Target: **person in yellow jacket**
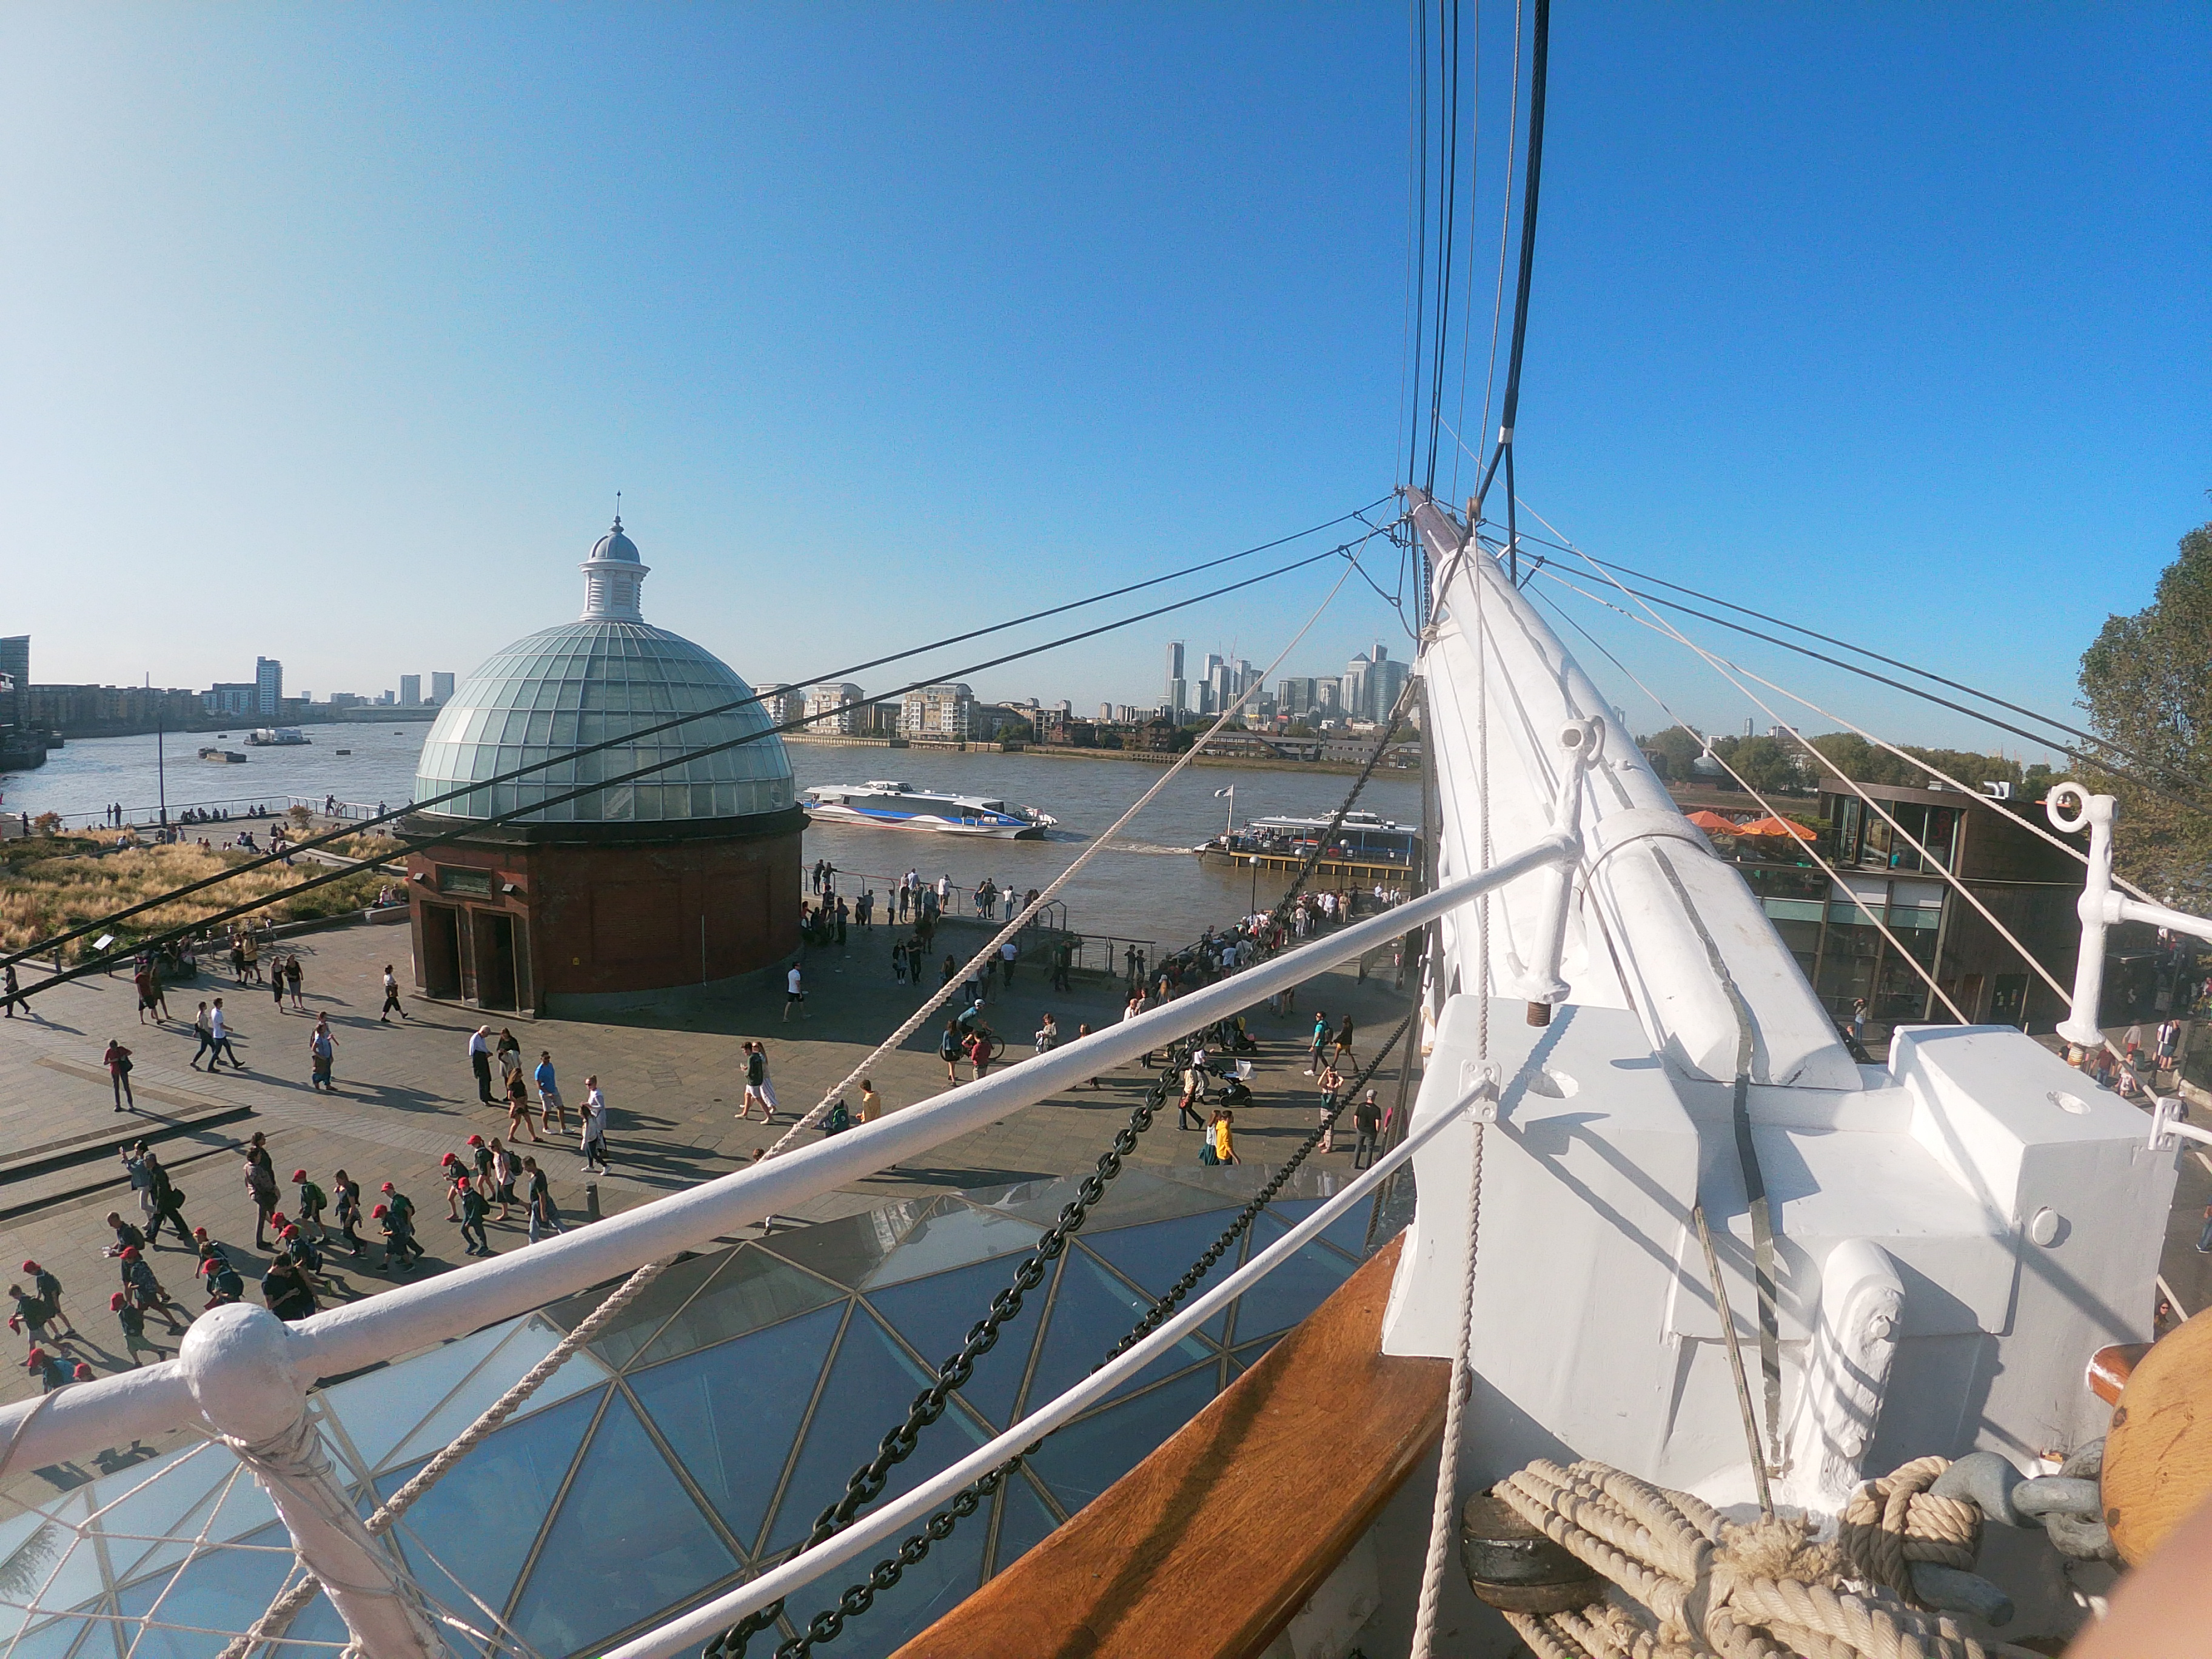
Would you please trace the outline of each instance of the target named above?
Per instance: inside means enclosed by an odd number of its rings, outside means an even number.
[[[1237,1163],[1237,1159],[1234,1151],[1232,1136],[1233,1114],[1226,1109],[1215,1112],[1208,1127],[1214,1164],[1225,1165]]]

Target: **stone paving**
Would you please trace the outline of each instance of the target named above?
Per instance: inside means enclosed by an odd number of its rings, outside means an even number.
[[[264,1133],[280,1178],[303,1166],[327,1192],[334,1169],[349,1170],[371,1200],[386,1179],[415,1199],[428,1260],[412,1278],[465,1261],[439,1192],[437,1158],[475,1133],[505,1133],[505,1109],[479,1105],[465,1048],[480,1018],[514,1029],[529,1063],[550,1048],[572,1111],[595,1073],[609,1103],[612,1172],[593,1177],[604,1213],[728,1172],[778,1137],[915,1008],[926,991],[892,981],[887,931],[854,929],[847,947],[811,952],[806,1018],[783,1021],[780,981],[653,1019],[532,1021],[407,998],[408,1019],[379,1023],[382,965],[396,958],[405,983],[407,933],[380,927],[335,929],[279,942],[301,957],[307,1014],[275,1010],[267,988],[231,984],[227,969],[170,989],[171,1022],[140,1024],[126,978],[79,980],[31,1000],[39,1018],[0,1021],[0,1268],[34,1258],[58,1275],[82,1339],[70,1349],[102,1375],[126,1364],[107,1297],[118,1283],[104,1217],[112,1209],[137,1219],[116,1145],[147,1134],[184,1193],[186,1218],[224,1243],[251,1285],[270,1258],[253,1246],[253,1208],[242,1183],[240,1149],[252,1132]],[[793,1218],[818,1221],[921,1194],[1085,1171],[1123,1123],[1152,1074],[1133,1066],[940,1147],[927,1164],[886,1171],[798,1207]],[[1262,1042],[1252,1106],[1238,1110],[1238,1150],[1251,1167],[1279,1161],[1315,1124],[1318,1097],[1301,1068],[1315,1008],[1356,1018],[1362,1055],[1395,1025],[1407,1000],[1385,977],[1360,982],[1349,970],[1310,981],[1288,1018],[1254,1010],[1248,1021]],[[1118,983],[1079,976],[1070,994],[1050,992],[1042,967],[1027,963],[989,1005],[993,1024],[1016,1059],[1049,1007],[1065,1038],[1119,1018]],[[933,1023],[880,1065],[873,1081],[892,1111],[947,1087]],[[222,994],[246,1072],[191,1070],[195,1004]],[[765,1040],[781,1111],[775,1126],[737,1120],[745,1036]],[[574,1224],[586,1210],[586,1182],[574,1137],[537,1149],[525,1137],[521,1150],[541,1154],[565,1218]],[[1170,1112],[1142,1140],[1132,1163],[1155,1167],[1196,1164],[1199,1136],[1176,1130]],[[337,1040],[334,1096],[310,1090],[307,1045],[313,1012],[327,1012]],[[117,1113],[100,1056],[111,1036],[133,1048],[137,1113]],[[338,1300],[376,1293],[395,1281],[340,1253],[331,1257]],[[152,1261],[169,1292],[197,1308],[190,1256],[165,1239]],[[12,1337],[0,1401],[33,1391]],[[979,927],[941,927],[939,948],[971,954],[986,936]],[[522,1247],[527,1237],[518,1218],[489,1225],[495,1250]],[[1319,1164],[1349,1170],[1349,1134]],[[168,1353],[175,1345],[155,1320],[147,1334]],[[1376,1079],[1394,1096],[1395,1071]]]

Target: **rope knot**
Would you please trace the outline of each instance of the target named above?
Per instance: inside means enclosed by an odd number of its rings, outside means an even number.
[[[1979,1508],[1969,1500],[1936,1496],[1928,1490],[1950,1463],[1941,1456],[1925,1456],[1906,1463],[1887,1476],[1868,1481],[1854,1493],[1841,1517],[1838,1542],[1844,1575],[1886,1589],[1911,1606],[1924,1606],[1911,1575],[1911,1564],[1918,1560],[1971,1572],[1977,1562],[1983,1517]]]

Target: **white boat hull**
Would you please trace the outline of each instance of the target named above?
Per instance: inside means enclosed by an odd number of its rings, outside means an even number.
[[[981,823],[951,819],[934,814],[916,814],[894,817],[868,812],[836,803],[824,803],[806,807],[811,820],[885,830],[927,831],[969,838],[1005,839],[1036,839],[1043,837],[1046,825],[1039,823]]]

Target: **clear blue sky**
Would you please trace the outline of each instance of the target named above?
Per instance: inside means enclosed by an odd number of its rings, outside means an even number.
[[[207,684],[281,655],[291,689],[377,690],[407,672],[469,668],[513,636],[574,614],[583,556],[617,490],[648,562],[647,616],[712,646],[754,680],[808,677],[853,658],[1294,530],[1384,494],[1394,479],[1405,263],[1407,21],[1396,4],[1357,7],[12,7],[0,15],[11,94],[0,112],[0,462],[12,521],[0,631],[33,633],[35,678]],[[1562,0],[1555,15],[1544,220],[1519,438],[1522,495],[1592,549],[1929,660],[2051,708],[2106,611],[2139,607],[2181,532],[2212,514],[2205,393],[2212,216],[2202,114],[2212,17],[2203,8],[1594,6]],[[1154,698],[1166,637],[1267,660],[1323,590],[1314,575],[977,681],[984,694]],[[1476,310],[1486,331],[1509,11],[1488,13]],[[1747,708],[1693,663],[1606,628],[1693,718],[1738,729]],[[1324,672],[1396,623],[1374,595],[1349,589],[1291,666]],[[1960,720],[1851,691],[1852,708],[1922,740],[1992,742]]]

